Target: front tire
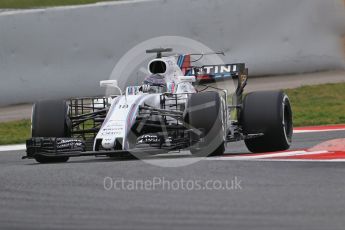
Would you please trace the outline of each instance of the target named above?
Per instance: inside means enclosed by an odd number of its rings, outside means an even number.
[[[291,143],[293,130],[292,113],[290,102],[288,96],[282,91],[264,91],[260,92],[254,92],[249,94],[244,98],[243,107],[241,114],[241,121],[244,134],[258,134],[262,132],[263,136],[252,139],[246,139],[245,143],[250,152],[256,153],[280,151],[289,149]]]
[[[70,132],[68,118],[68,108],[67,104],[65,100],[43,100],[35,103],[33,108],[32,119],[32,137],[70,137]],[[69,159],[69,157],[49,157],[38,155],[35,158],[36,161],[40,163],[56,163],[67,162]]]
[[[192,134],[192,139],[199,141],[199,147],[197,143],[191,146],[190,150],[193,155],[204,156],[219,156],[224,154],[225,149],[224,134],[224,130],[222,118],[222,109],[221,98],[217,92],[204,92],[190,95],[187,105],[187,123],[193,128],[204,131],[204,140],[201,144],[199,138],[196,134]]]

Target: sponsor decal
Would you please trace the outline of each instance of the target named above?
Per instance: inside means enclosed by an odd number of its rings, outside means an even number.
[[[153,143],[157,143],[161,142],[162,138],[157,135],[151,135],[147,134],[147,135],[140,136],[137,141],[138,144]]]
[[[201,67],[195,68],[192,69],[191,73],[196,76],[200,75],[219,76],[231,76],[238,73],[240,71],[241,65],[242,64],[227,64],[223,65],[206,65]]]

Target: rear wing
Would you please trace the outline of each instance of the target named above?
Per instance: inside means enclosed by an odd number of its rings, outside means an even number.
[[[201,83],[212,83],[220,81],[233,79],[237,79],[242,75],[248,75],[248,69],[246,68],[244,63],[236,63],[234,64],[212,65],[206,65],[199,67],[191,67],[189,71],[188,70],[188,75],[190,75],[195,76],[198,82]]]

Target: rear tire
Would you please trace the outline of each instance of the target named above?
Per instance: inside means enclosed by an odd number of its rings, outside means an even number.
[[[204,143],[199,143],[199,147],[195,145],[191,147],[190,150],[193,155],[204,156],[218,156],[223,155],[225,150],[224,133],[224,129],[222,119],[222,105],[220,95],[216,92],[204,92],[190,95],[187,105],[187,123],[193,128],[199,129],[204,131]],[[198,136],[196,134],[192,134],[192,139],[198,139]]]
[[[243,107],[241,114],[241,120],[244,134],[254,134],[263,133],[264,136],[252,139],[246,139],[245,143],[247,147],[251,152],[256,153],[280,151],[289,149],[291,142],[293,130],[292,113],[289,99],[283,91],[265,91],[261,92],[254,92],[249,94],[244,98]]]
[[[32,118],[32,137],[70,137],[70,132],[68,116],[68,108],[67,104],[65,100],[42,100],[34,104]],[[38,155],[35,158],[36,161],[40,163],[56,163],[67,162],[69,159],[69,157],[47,157]]]

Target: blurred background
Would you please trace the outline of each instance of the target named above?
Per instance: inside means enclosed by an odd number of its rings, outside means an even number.
[[[295,125],[304,125],[345,123],[344,87],[345,77],[345,38],[345,9],[343,0],[211,0],[141,0],[119,1],[73,0],[0,0],[0,144],[22,142],[29,133],[31,106],[33,102],[40,99],[103,95],[104,89],[99,88],[99,81],[109,78],[117,62],[133,47],[146,40],[162,36],[181,36],[200,42],[213,50],[223,50],[227,56],[221,57],[226,63],[245,62],[250,70],[250,78],[247,90],[287,89],[291,98],[295,112]]]

